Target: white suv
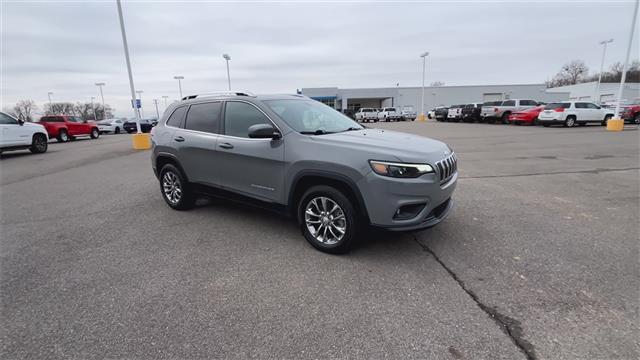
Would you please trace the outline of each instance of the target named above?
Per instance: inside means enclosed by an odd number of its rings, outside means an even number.
[[[48,133],[42,125],[28,122],[24,122],[0,111],[0,153],[6,151],[28,149],[34,153],[43,153],[47,151],[48,145]]]
[[[606,126],[607,121],[612,118],[615,110],[603,108],[591,102],[575,101],[566,101],[547,104],[542,112],[538,116],[539,123],[545,126],[549,126],[553,124],[562,124],[566,127],[572,127],[578,125],[583,126],[589,123],[599,123]]]

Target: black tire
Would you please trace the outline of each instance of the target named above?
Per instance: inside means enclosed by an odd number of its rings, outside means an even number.
[[[579,126],[582,127],[586,126],[586,122],[582,122],[578,123]]]
[[[539,122],[537,118],[534,118],[532,122],[531,121],[530,126],[535,126],[539,125]]]
[[[640,124],[640,113],[636,113],[632,119],[632,123],[638,125]]]
[[[576,126],[576,117],[574,116],[568,116],[565,121],[564,123],[564,127],[572,127]]]
[[[70,139],[68,134],[66,130],[65,129],[61,129],[57,137],[57,141],[60,142],[68,142]]]
[[[510,114],[510,113],[507,112],[503,113],[503,114],[501,118],[502,122],[502,124],[509,124],[510,122],[509,118]]]
[[[92,128],[91,131],[90,136],[92,139],[96,139],[99,138],[100,134],[98,128]]]
[[[303,195],[298,205],[298,220],[304,237],[312,246],[321,251],[333,254],[340,254],[345,253],[352,249],[356,242],[357,236],[361,222],[356,213],[354,206],[348,198],[340,191],[332,187],[324,185],[310,187]],[[309,226],[320,233],[323,228],[321,224],[316,229],[312,223],[308,225],[306,221],[306,209],[311,206],[311,203],[315,198],[318,205],[318,198],[327,198],[339,206],[335,213],[341,211],[344,217],[344,233],[340,239],[336,239],[335,234],[339,232],[338,228],[325,225],[324,229],[328,228],[330,232],[324,232],[324,239],[326,242],[319,241],[311,232]],[[329,223],[333,224],[338,220],[334,220]],[[323,221],[319,216],[317,221]],[[313,214],[308,219],[313,219]],[[316,211],[322,210],[316,207]],[[331,241],[337,241],[334,243],[328,243]],[[334,237],[330,240],[328,237]],[[335,233],[333,229],[336,229]]]
[[[607,115],[606,115],[604,119],[601,123],[602,126],[606,126],[608,121],[609,120],[613,117],[611,116],[613,115],[609,114]]]
[[[551,125],[549,124],[543,124],[543,127],[548,127]]]
[[[120,134],[120,128],[118,127],[117,126],[114,132],[116,134]]]
[[[48,138],[46,135],[37,133],[33,135],[31,148],[30,146],[29,150],[33,153],[44,153],[47,151],[48,147]]]
[[[187,210],[194,207],[196,198],[191,188],[191,185],[187,182],[185,177],[179,169],[172,164],[165,164],[160,171],[159,184],[162,196],[166,203],[172,208],[176,210]],[[176,189],[176,185],[180,192],[179,199],[174,198],[176,197],[169,198],[171,193],[165,192],[165,184],[164,182],[166,176],[167,184],[171,184],[170,180],[174,181],[172,190]]]

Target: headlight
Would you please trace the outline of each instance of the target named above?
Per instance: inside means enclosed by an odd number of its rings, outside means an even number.
[[[374,172],[380,175],[399,178],[416,178],[424,174],[434,172],[433,168],[427,164],[418,164],[396,163],[370,160],[370,165]]]

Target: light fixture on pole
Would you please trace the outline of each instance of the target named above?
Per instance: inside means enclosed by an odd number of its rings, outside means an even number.
[[[158,107],[158,99],[153,99],[153,101],[155,106],[157,118],[158,121],[160,119]]]
[[[423,67],[422,82],[422,86],[421,107],[421,113],[419,117],[419,121],[425,121],[425,105],[424,101],[425,101],[424,95],[425,91],[425,82],[426,62],[426,58],[429,54],[429,52],[425,52],[419,56],[423,59]]]
[[[230,75],[229,68],[229,62],[231,59],[229,55],[227,54],[223,54],[223,57],[226,61],[227,72],[228,82],[228,90],[231,91]]]
[[[139,106],[140,116],[142,118],[144,118],[144,114],[143,110],[141,94],[144,92],[141,90],[137,90],[136,93],[138,94],[138,98],[140,102],[140,108]]]
[[[100,91],[100,93],[103,109],[103,120],[106,119],[106,110],[102,87],[107,84],[103,83],[105,82],[99,82],[94,84],[99,87]]]
[[[166,110],[167,107],[167,102],[168,96],[165,95],[161,97],[164,99],[164,106]]]
[[[607,44],[611,43],[615,40],[612,39],[611,39],[599,42],[600,45],[603,45],[603,51],[600,71],[597,84],[596,85],[595,97],[594,101],[597,103],[600,103],[600,88],[603,70],[604,68],[604,64],[607,47]]]
[[[182,89],[181,84],[181,80],[185,79],[184,78],[184,76],[174,76],[174,79],[178,80],[179,88],[180,99],[184,98],[183,97]]]
[[[635,33],[635,27],[637,19],[639,4],[640,6],[640,0],[636,0],[634,10],[627,49],[626,56],[621,79],[619,87],[618,94],[616,101],[616,105],[614,113],[614,118],[607,121],[607,130],[612,131],[622,131],[624,127],[624,120],[620,118],[620,103],[622,99],[625,80],[632,46],[633,42],[633,37]]]
[[[51,95],[55,94],[52,92],[48,92],[48,97],[50,108],[49,106],[49,111],[50,111],[52,115],[53,113],[53,112],[51,96]]]
[[[137,111],[135,111],[137,106],[136,99],[136,93],[134,85],[130,61],[123,16],[121,2],[120,0],[116,0],[120,25],[127,68],[131,95],[132,106],[134,109],[134,113],[136,117],[136,125],[137,133],[132,136],[132,144],[134,149],[147,149],[151,148],[150,134],[144,134],[141,132],[140,121],[140,117]]]
[[[97,116],[94,104],[95,97],[91,97],[91,105],[94,116],[94,120],[97,121]]]

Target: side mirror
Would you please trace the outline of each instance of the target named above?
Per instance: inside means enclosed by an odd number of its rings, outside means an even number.
[[[281,136],[280,132],[276,129],[270,124],[256,124],[249,127],[248,132],[249,138],[264,139],[264,138],[279,139]]]
[[[24,125],[25,121],[21,119],[18,119],[18,123],[20,126]]]

